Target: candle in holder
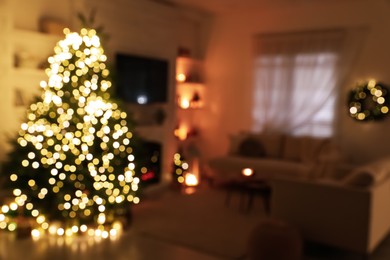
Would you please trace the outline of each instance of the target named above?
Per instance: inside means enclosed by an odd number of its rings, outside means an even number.
[[[185,185],[188,186],[197,186],[198,184],[198,179],[195,174],[191,173],[187,173],[185,176]]]
[[[253,176],[254,172],[253,169],[249,168],[245,168],[243,169],[242,170],[242,175],[246,177],[248,177]]]

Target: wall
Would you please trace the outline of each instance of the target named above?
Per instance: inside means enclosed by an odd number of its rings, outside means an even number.
[[[11,10],[11,6],[8,1],[4,0],[0,0],[0,34],[4,40],[0,40],[0,48],[3,52],[2,57],[0,60],[0,87],[1,91],[0,96],[0,114],[1,118],[0,129],[0,143],[5,144],[7,140],[6,132],[7,133],[8,122],[12,120],[12,113],[10,113],[9,109],[12,105],[12,94],[11,89],[7,87],[10,83],[10,74],[12,63],[12,56],[6,54],[11,52],[12,50],[10,41],[6,40],[9,37],[3,37],[11,34],[12,26],[10,11]],[[4,156],[4,149],[0,149],[0,156]],[[1,145],[0,148],[4,148]]]
[[[175,120],[175,105],[174,101],[175,79],[175,65],[178,47],[188,48],[194,55],[199,55],[203,47],[199,43],[199,36],[205,25],[204,20],[204,15],[194,11],[184,10],[147,0],[75,0],[63,1],[39,0],[0,0],[0,32],[4,35],[9,35],[12,40],[13,28],[38,31],[40,27],[39,20],[43,17],[49,17],[62,22],[75,31],[81,26],[77,14],[82,13],[88,16],[92,9],[96,10],[96,26],[102,25],[109,38],[104,47],[109,59],[108,63],[114,63],[114,54],[119,52],[165,59],[169,61],[169,103],[162,105],[168,115],[162,128],[152,130],[163,144],[163,160],[164,178],[168,179],[173,154],[175,150],[173,132]],[[11,40],[1,38],[0,45],[5,52],[2,56],[7,57],[0,62],[0,72],[5,76],[0,78],[0,95],[7,103],[0,102],[1,114],[2,121],[0,131],[1,138],[0,143],[0,161],[5,159],[6,155],[5,142],[7,135],[16,131],[7,124],[8,118],[15,114],[15,108],[10,100],[13,100],[12,94],[13,80],[6,81],[10,76],[9,72],[13,57]]]
[[[208,100],[208,106],[204,111],[203,129],[207,134],[205,141],[207,148],[202,152],[206,158],[226,153],[228,146],[228,136],[241,130],[247,130],[251,128],[252,88],[251,62],[252,56],[252,37],[258,33],[281,32],[322,29],[331,28],[351,28],[364,27],[368,29],[368,36],[361,39],[362,47],[348,77],[347,81],[340,90],[339,108],[337,112],[338,118],[336,124],[336,137],[348,161],[360,163],[371,160],[384,154],[390,154],[390,139],[387,132],[390,127],[390,117],[379,123],[357,123],[348,117],[345,104],[347,91],[351,89],[358,80],[374,78],[390,85],[390,75],[388,71],[390,36],[390,3],[384,0],[362,1],[303,1],[299,4],[293,4],[281,6],[272,6],[258,10],[253,9],[245,12],[233,12],[220,14],[216,16],[206,60]]]

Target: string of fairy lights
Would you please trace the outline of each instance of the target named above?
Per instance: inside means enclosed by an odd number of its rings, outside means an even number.
[[[48,59],[50,67],[46,71],[49,80],[39,83],[43,93],[40,100],[29,107],[27,114],[28,123],[22,123],[17,142],[23,148],[32,148],[21,162],[23,167],[33,173],[25,175],[17,172],[10,174],[10,180],[15,184],[13,189],[14,201],[0,208],[0,229],[16,230],[18,223],[12,216],[23,208],[35,219],[36,223],[31,235],[37,237],[46,232],[62,236],[83,232],[96,236],[107,237],[117,235],[121,225],[114,219],[114,206],[128,202],[136,204],[141,200],[136,196],[140,179],[135,176],[134,156],[130,145],[132,136],[126,121],[127,114],[120,111],[117,104],[107,101],[111,96],[106,92],[111,86],[111,82],[107,79],[109,72],[105,64],[107,59],[95,30],[84,28],[78,33],[65,29],[65,39],[61,40],[54,49],[55,54]],[[49,210],[54,211],[68,221],[51,223],[46,210],[39,207],[39,201],[56,197],[59,202],[56,207]],[[118,175],[118,165],[112,162],[119,158],[127,161],[126,167]],[[50,169],[50,176],[41,176],[40,169]],[[93,224],[82,223],[81,219],[93,219]],[[94,151],[99,148],[101,152],[97,157]],[[88,185],[87,180],[91,180],[92,186]],[[82,174],[83,169],[89,174]]]
[[[185,180],[185,175],[189,167],[188,163],[184,160],[183,156],[179,153],[175,153],[173,159],[175,169],[174,170],[174,177],[178,183],[183,184]]]

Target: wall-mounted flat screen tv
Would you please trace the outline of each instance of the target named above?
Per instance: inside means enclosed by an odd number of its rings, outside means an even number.
[[[116,56],[117,85],[116,90],[117,97],[129,103],[145,104],[158,103],[163,103],[167,102],[168,92],[168,69],[169,65],[168,60],[119,53]]]

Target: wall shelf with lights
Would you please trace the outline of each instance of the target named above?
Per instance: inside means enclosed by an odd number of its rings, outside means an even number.
[[[184,82],[189,83],[200,83],[204,82],[204,78],[203,63],[202,61],[188,57],[178,57],[176,61],[176,78],[177,82],[184,83]]]
[[[10,74],[12,81],[13,103],[19,115],[18,119],[23,116],[25,112],[25,107],[40,93],[40,89],[39,85],[40,81],[48,79],[45,73],[45,70],[48,66],[47,58],[54,53],[53,49],[57,42],[63,38],[62,36],[31,30],[17,28],[13,28],[10,36],[13,62]]]
[[[18,118],[23,118],[26,110],[26,106],[28,106],[33,100],[37,96],[41,93],[40,82],[46,78],[44,70],[40,70],[32,68],[14,68],[10,74],[12,79],[13,89],[13,101],[15,108],[18,112]]]
[[[182,82],[184,83],[179,83],[178,82],[176,91],[178,108],[183,109],[198,109],[203,107],[204,103],[204,85],[201,83],[190,83]]]
[[[29,30],[19,29],[13,29],[13,44],[14,66],[17,69],[24,69],[42,71],[47,67],[47,58],[54,53],[53,48],[59,40],[63,39],[63,36],[56,35]]]
[[[25,115],[25,109],[30,103],[40,92],[41,88],[39,87],[40,81],[48,79],[44,71],[48,66],[47,58],[54,53],[54,47],[59,40],[63,39],[63,35],[44,33],[37,30],[19,28],[14,26],[12,19],[12,15],[10,15],[9,20],[4,22],[7,26],[3,27],[4,33],[7,36],[1,44],[5,54],[1,68],[5,73],[2,82],[2,86],[7,86],[2,88],[2,97],[8,101],[2,103],[2,110],[4,114],[14,114],[6,119],[8,131],[13,131],[19,129],[21,120]],[[12,13],[12,7],[9,11]]]
[[[204,105],[205,92],[204,81],[203,65],[201,61],[187,57],[178,57],[176,61],[176,85],[177,119],[177,127],[175,133],[179,140],[183,141],[190,136],[195,136],[194,132],[197,127],[195,123],[196,121],[196,112],[193,110],[201,109]]]
[[[188,161],[188,170],[186,170],[186,174],[196,179],[196,185],[198,182],[200,177],[199,166],[199,154],[197,144],[200,137],[200,130],[201,119],[199,116],[199,111],[205,106],[205,90],[203,66],[202,61],[186,57],[178,57],[176,61],[176,102],[177,106],[176,113],[177,122],[174,134],[177,138],[178,142],[178,149],[183,157]],[[179,183],[186,182],[183,174],[176,176]]]
[[[204,99],[204,80],[203,65],[201,61],[193,59],[186,57],[178,57],[176,63],[176,76],[177,86],[176,90],[177,104],[179,108],[184,109],[188,109],[199,108],[203,107]]]

